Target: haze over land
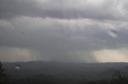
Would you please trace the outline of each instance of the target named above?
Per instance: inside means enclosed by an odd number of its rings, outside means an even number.
[[[126,0],[70,0],[0,0],[0,61],[4,62],[27,61],[35,61],[42,60],[49,61],[72,62],[92,63],[97,62],[128,62],[128,6],[128,1]]]

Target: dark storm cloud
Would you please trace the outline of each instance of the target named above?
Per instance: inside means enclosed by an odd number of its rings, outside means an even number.
[[[80,62],[97,62],[96,57],[92,56],[92,52],[97,51],[96,53],[98,53],[100,49],[100,53],[104,52],[103,48],[110,49],[115,49],[117,53],[118,49],[119,49],[123,47],[127,48],[128,43],[127,36],[126,38],[128,30],[124,30],[124,27],[127,27],[128,23],[126,21],[122,21],[123,19],[127,20],[127,12],[126,5],[124,5],[128,2],[125,0],[119,1],[121,0],[96,0],[98,1],[90,0],[0,0],[0,48],[3,47],[7,47],[7,52],[11,51],[9,50],[15,50],[10,52],[14,53],[17,52],[22,55],[24,60],[26,56],[27,57],[26,61],[32,59],[31,56],[33,54],[36,56],[35,54],[30,52],[34,52],[37,54],[41,53],[42,54],[37,57],[38,60],[43,59],[44,59],[43,55],[45,55],[48,59],[61,61]],[[11,54],[12,57],[15,54]],[[10,55],[8,54],[4,53],[6,55]],[[6,48],[5,51],[3,52],[6,52]],[[35,49],[33,50],[30,49]],[[106,50],[105,53],[107,52]],[[0,54],[1,56],[1,51]]]
[[[91,56],[91,53],[96,50],[99,50],[105,48],[111,49],[115,48],[126,47],[127,43],[127,39],[128,38],[123,35],[127,34],[127,30],[123,31],[119,30],[115,30],[118,37],[119,38],[112,37],[105,29],[104,31],[105,25],[103,29],[102,27],[94,22],[90,25],[83,25],[77,26],[77,28],[74,28],[76,25],[75,23],[72,23],[72,20],[69,24],[67,19],[67,21],[65,21],[65,20],[57,22],[57,20],[49,19],[50,20],[38,18],[24,17],[20,17],[10,20],[4,20],[0,22],[0,46],[15,47],[13,48],[17,47],[22,49],[17,49],[22,51],[20,53],[24,52],[22,48],[34,49],[42,53],[43,54],[37,57],[38,60],[44,59],[44,57],[43,55],[46,55],[46,58],[53,60],[61,61],[80,62],[94,62],[96,61],[95,57]],[[27,58],[32,58],[27,55],[29,50],[26,51],[26,54],[22,54],[29,57]],[[77,21],[79,22],[75,22],[78,24],[81,24],[81,22]],[[82,26],[83,29],[80,29],[82,27],[79,27]],[[125,37],[123,38],[122,38],[123,36]],[[118,47],[117,45],[118,43]]]
[[[9,18],[21,16],[27,16],[40,17],[44,17],[61,18],[67,18],[65,19],[74,18],[85,18],[98,19],[109,20],[107,19],[114,20],[125,19],[127,18],[123,16],[126,15],[126,5],[123,4],[126,3],[124,4],[128,3],[124,0],[120,1],[118,0],[112,0],[114,1],[109,0],[105,1],[106,0],[100,0],[96,2],[97,1],[83,0],[80,1],[76,0],[75,1],[73,0],[39,0],[0,0],[0,18]],[[121,5],[120,3],[121,2]]]
[[[0,0],[0,18],[9,18],[21,16],[26,16],[41,17],[50,17],[61,18],[63,17],[63,13],[62,8],[61,10],[53,9],[52,11],[52,7],[49,5],[52,5],[52,3],[48,4],[48,7],[46,2],[46,4],[40,4],[38,1],[34,0]],[[62,4],[60,2],[62,1],[59,1],[59,5],[60,4]],[[61,5],[57,7],[60,8],[60,7]],[[57,1],[53,2],[56,3],[56,2]]]
[[[35,7],[35,3],[36,4],[34,0],[0,0],[0,18],[8,18],[15,17],[23,15],[31,15],[29,16],[33,15],[34,12],[34,15],[36,11],[37,11],[39,10]]]
[[[80,62],[95,61],[89,54],[93,49],[97,48],[95,44],[96,43],[95,40],[88,38],[85,37],[90,33],[86,33],[85,34],[86,30],[82,31],[81,30],[77,31],[75,29],[75,31],[69,28],[68,21],[59,21],[61,23],[56,22],[56,20],[52,22],[52,19],[48,20],[48,21],[45,19],[35,18],[21,17],[17,19],[16,18],[12,20],[8,21],[9,20],[1,21],[0,32],[0,46],[15,47],[22,48],[35,49],[39,51],[43,54],[45,54],[47,58],[54,60],[65,61],[76,61]],[[43,59],[43,56],[40,56],[38,60]],[[90,29],[89,27],[88,29]],[[20,50],[22,50],[21,48]],[[52,24],[53,23],[55,24]]]
[[[59,38],[51,34],[51,35],[48,34],[52,33],[46,30],[40,30],[32,31],[29,33],[26,32],[28,31],[22,31],[26,34],[24,36],[24,33],[22,37],[21,33],[22,35],[22,32],[18,31],[13,31],[14,30],[10,31],[3,31],[3,36],[1,32],[0,34],[0,38],[1,42],[0,41],[0,46],[6,46],[13,47],[26,48],[26,47],[31,49],[35,49],[39,51],[44,54],[46,54],[47,58],[54,60],[65,61],[85,61],[85,63],[87,59],[81,59],[77,54],[76,54],[72,52],[78,51],[82,51],[88,53],[93,49],[91,48],[95,48],[95,45],[91,44],[87,44],[92,42],[90,41],[84,40],[80,41],[82,40],[73,40],[71,39],[67,36],[66,36]],[[84,56],[89,58],[88,59],[89,60],[94,60],[90,58],[92,57]],[[44,58],[41,55],[40,59]],[[59,32],[53,31],[51,31],[57,33]],[[67,35],[67,33],[64,34]],[[6,32],[6,36],[5,34]]]

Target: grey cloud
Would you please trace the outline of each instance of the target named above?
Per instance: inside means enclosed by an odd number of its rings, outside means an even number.
[[[74,21],[71,21],[60,19],[46,18],[42,18],[38,17],[39,18],[25,17],[18,17],[20,18],[15,18],[7,20],[0,20],[0,46],[14,47],[23,48],[34,49],[46,55],[46,57],[52,60],[62,61],[79,62],[94,62],[97,60],[91,54],[93,51],[103,49],[105,48],[110,49],[116,49],[124,47],[127,47],[127,29],[125,30],[122,29],[124,28],[115,29],[117,36],[117,38],[114,38],[109,35],[107,30],[103,29],[105,28],[109,29],[109,26],[107,26],[111,24],[106,23],[107,27],[102,23],[99,24],[99,22],[85,20],[83,24],[81,24],[80,20],[75,20],[75,24]],[[43,59],[43,56],[41,56],[37,58],[40,59],[38,60]],[[89,23],[85,25],[82,25],[86,23]],[[102,26],[99,25],[103,24],[102,25]],[[82,28],[82,29],[80,28],[81,26]]]
[[[57,23],[51,26],[50,25],[50,21],[47,25],[49,26],[44,26],[47,28],[32,28],[35,24],[28,23],[30,27],[27,28],[27,24],[15,23],[19,21],[17,20],[13,22],[16,24],[18,24],[18,26],[14,25],[17,27],[15,28],[0,28],[0,46],[16,47],[23,48],[33,49],[37,50],[43,54],[45,54],[47,58],[51,59],[52,60],[62,61],[75,62],[94,62],[96,61],[95,57],[91,56],[91,54],[90,53],[96,50],[97,50],[105,48],[111,49],[109,48],[115,48],[126,47],[127,44],[127,38],[125,35],[127,35],[127,31],[122,31],[120,30],[117,32],[118,38],[114,38],[112,37],[104,30],[99,26],[95,25],[85,26],[86,28],[82,30],[78,29],[74,31],[70,30],[68,27],[64,32],[63,27],[67,27],[66,25],[58,24]],[[43,56],[41,56],[37,59],[43,59]],[[31,18],[30,21],[32,21]],[[126,44],[126,45],[122,45],[125,44]],[[7,27],[9,27],[8,25]],[[39,27],[41,27],[40,25]],[[115,44],[116,42],[117,44]],[[118,46],[116,45],[118,44]]]
[[[76,18],[88,18],[93,19],[112,20],[116,20],[127,19],[127,18],[123,16],[126,16],[127,12],[121,10],[127,10],[126,7],[124,7],[127,2],[125,0],[119,1],[121,0],[106,0],[108,1],[103,0],[103,2],[102,3],[97,5],[88,3],[89,0],[74,1],[72,0],[53,0],[55,1],[49,0],[46,3],[46,0],[41,0],[43,1],[39,2],[35,0],[0,0],[0,18],[4,18],[2,19],[15,17],[22,16],[40,17],[44,17],[61,18],[69,19]],[[120,3],[122,3],[122,5],[120,8]]]
[[[23,15],[27,15],[32,14],[35,12],[37,11],[35,10],[39,10],[35,7],[35,1],[33,0],[26,0],[28,1],[24,0],[0,0],[0,10],[1,14],[0,12],[0,18],[6,18],[15,17]],[[31,11],[34,10],[34,12]]]
[[[49,10],[49,6],[51,5],[48,4],[49,5],[48,8],[46,3],[46,5],[42,4],[38,4],[40,3],[35,0],[0,0],[0,18],[4,18],[2,19],[16,17],[21,16],[25,16],[40,17],[49,17],[62,18],[63,16],[63,12],[60,10],[56,10],[55,8],[53,11],[51,6]],[[52,3],[50,3],[51,4],[52,6]]]
[[[97,45],[94,44],[98,43],[92,38],[85,38],[91,35],[88,34],[90,33],[86,33],[86,30],[82,31],[81,30],[73,31],[68,28],[66,28],[68,24],[62,25],[63,24],[54,23],[54,25],[51,25],[50,22],[43,29],[44,25],[40,26],[41,25],[35,26],[36,22],[31,19],[30,19],[26,21],[20,18],[24,21],[18,21],[19,19],[17,19],[13,22],[11,19],[10,22],[8,22],[10,26],[4,25],[3,29],[1,25],[0,30],[0,46],[15,47],[24,48],[33,49],[37,50],[43,54],[45,54],[47,57],[48,58],[52,60],[63,61],[77,61],[82,62],[95,61],[95,58],[92,58],[89,54],[92,50],[97,49]],[[41,55],[39,59],[43,59],[43,55],[42,57]],[[17,28],[12,28],[9,26],[15,27]],[[63,27],[65,28],[67,29],[63,29]],[[26,22],[27,22],[29,23],[26,24]],[[40,27],[42,28],[37,28]],[[92,27],[88,28],[89,29]],[[23,23],[21,22],[25,22]],[[28,26],[29,24],[29,28]],[[42,23],[42,20],[41,21]]]

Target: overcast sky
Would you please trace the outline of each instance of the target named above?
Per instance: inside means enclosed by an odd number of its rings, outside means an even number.
[[[23,61],[31,61],[40,60],[51,61],[72,62],[83,62],[87,63],[94,62],[128,62],[128,6],[128,0],[0,0],[0,61],[6,62]]]

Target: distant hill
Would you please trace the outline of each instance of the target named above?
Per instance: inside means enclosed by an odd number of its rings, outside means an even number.
[[[59,78],[69,77],[73,78],[72,77],[77,79],[81,78],[85,78],[91,80],[104,79],[108,78],[112,78],[112,74],[114,73],[114,70],[120,70],[122,74],[124,73],[128,74],[128,63],[70,63],[54,62],[38,61],[35,61],[31,62],[18,62],[8,63],[4,63],[4,67],[6,72],[12,77],[10,78],[17,78],[17,79],[21,78],[26,79],[24,78],[35,77],[39,77],[43,75],[48,75],[55,76]]]

